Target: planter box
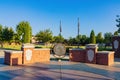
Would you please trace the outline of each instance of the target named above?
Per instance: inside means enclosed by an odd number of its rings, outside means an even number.
[[[5,64],[12,65],[18,65],[22,64],[22,53],[24,52],[20,51],[5,51],[5,59],[4,60]]]
[[[110,65],[114,64],[114,52],[106,51],[99,51],[101,52],[97,52],[97,58],[96,56],[97,62],[97,64],[106,65]]]
[[[85,59],[86,51],[82,49],[70,49],[69,53],[70,53],[69,57],[70,61],[81,62],[85,62]]]

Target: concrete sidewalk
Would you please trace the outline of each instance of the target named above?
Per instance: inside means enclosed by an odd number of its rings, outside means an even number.
[[[79,63],[72,62],[66,61],[59,62],[55,61],[51,61],[51,62],[38,63],[34,64],[23,65],[15,66],[10,66],[2,64],[0,64],[0,80],[119,80],[120,78],[120,62],[115,62],[115,64],[111,66],[106,66],[93,64]]]
[[[80,63],[81,62],[75,63],[77,62],[61,61],[62,62],[53,61],[41,63],[29,64],[25,65],[13,66],[5,65],[4,62],[4,55],[1,55],[0,58],[0,80],[120,80],[120,59],[116,58],[115,60],[115,64],[111,66],[98,65],[94,64]],[[66,56],[65,58],[68,59],[70,58]],[[53,58],[52,54],[51,57]]]

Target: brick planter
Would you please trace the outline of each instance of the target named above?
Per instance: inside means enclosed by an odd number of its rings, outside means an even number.
[[[33,56],[34,62],[45,62],[50,61],[50,49],[34,49],[34,55]]]
[[[100,51],[98,52],[97,50],[98,48],[96,44],[88,44],[87,46],[86,44],[86,49],[85,50],[77,49],[70,49],[69,51],[69,55],[70,61],[81,62],[89,63],[96,64],[106,65],[110,65],[114,64],[114,52],[106,51]]]
[[[22,51],[11,51],[13,50],[9,51],[5,51],[5,61],[4,59],[5,64],[14,65],[25,64],[29,64],[39,62],[43,62],[50,61],[50,49],[36,49],[35,50],[34,45],[30,44],[25,44],[23,45],[22,46]]]
[[[14,65],[18,65],[22,64],[22,53],[24,52],[20,51],[5,51],[5,57],[4,62],[5,64]]]
[[[85,55],[86,51],[83,49],[70,49],[69,54],[70,54],[69,57],[70,61],[81,62],[85,62],[85,57],[86,53]]]
[[[50,49],[36,49],[35,50],[34,45],[29,44],[25,44],[22,46],[23,52],[24,50],[23,55],[23,64],[34,63],[39,62],[43,62],[50,61]]]
[[[114,52],[104,51],[101,51],[97,52],[97,64],[107,65],[111,65],[114,64]]]

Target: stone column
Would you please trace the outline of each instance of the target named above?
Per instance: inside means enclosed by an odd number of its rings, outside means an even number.
[[[112,48],[115,52],[114,56],[118,58],[120,58],[120,36],[113,36],[112,39]]]
[[[86,45],[86,63],[92,63],[96,64],[96,53],[98,48],[96,44],[90,44]]]
[[[34,45],[32,44],[23,44],[22,47],[23,53],[23,57],[22,59],[23,61],[22,60],[23,64],[33,63],[34,61],[33,57],[34,49]]]

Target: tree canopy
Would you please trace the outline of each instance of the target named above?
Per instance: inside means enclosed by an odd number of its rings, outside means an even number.
[[[54,36],[53,38],[53,42],[60,43],[64,42],[64,37],[63,36],[59,34],[58,36]]]
[[[106,32],[104,35],[104,42],[107,43],[111,43],[112,33],[110,32]]]
[[[42,30],[37,33],[36,36],[38,41],[41,42],[46,43],[47,42],[51,42],[53,37],[52,32],[50,29],[47,29],[43,31]]]
[[[14,33],[13,29],[8,27],[4,27],[2,30],[2,34],[1,38],[2,36],[2,41],[5,42],[11,42],[13,39]]]
[[[115,25],[118,27],[118,33],[120,33],[120,16],[118,14],[117,17],[116,22],[119,24]]]
[[[96,37],[96,42],[99,43],[103,43],[104,38],[102,36],[102,32],[99,32]]]
[[[24,21],[20,22],[17,26],[16,29],[18,36],[19,40],[21,37],[21,41],[24,43],[30,43],[30,42],[32,35],[32,29],[29,23],[30,22]]]
[[[90,34],[90,43],[95,44],[96,44],[96,39],[95,34],[93,29]]]

